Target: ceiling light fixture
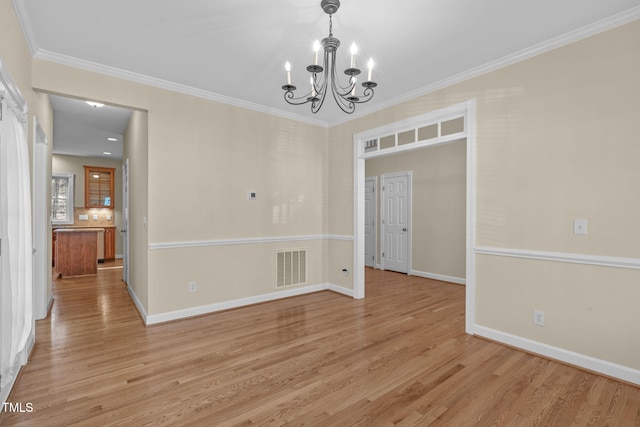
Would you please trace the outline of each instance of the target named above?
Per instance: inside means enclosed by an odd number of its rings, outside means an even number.
[[[95,108],[99,108],[104,106],[104,104],[102,103],[91,101],[85,101],[87,104]]]
[[[284,98],[289,104],[296,105],[311,103],[311,110],[314,114],[318,112],[322,106],[327,92],[331,92],[339,107],[346,113],[350,114],[354,112],[356,104],[368,102],[374,95],[374,89],[377,85],[372,79],[373,59],[368,60],[368,78],[360,85],[365,88],[361,95],[356,95],[357,81],[357,76],[361,74],[361,70],[355,67],[355,59],[357,52],[357,46],[353,43],[350,50],[351,56],[350,67],[343,71],[349,77],[345,87],[338,80],[338,76],[336,72],[336,52],[341,42],[332,35],[332,16],[338,9],[340,5],[340,0],[321,0],[321,7],[329,16],[329,35],[320,42],[316,41],[314,45],[314,63],[306,67],[311,74],[309,81],[311,91],[303,96],[295,98],[294,92],[297,88],[291,82],[291,66],[288,61],[285,65],[287,76],[287,84],[281,87],[285,91]],[[322,45],[324,52],[324,61],[322,66],[318,64],[318,53]]]

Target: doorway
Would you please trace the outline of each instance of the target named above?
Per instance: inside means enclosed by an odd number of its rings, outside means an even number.
[[[67,172],[75,176],[75,202],[72,210],[71,223],[65,225],[105,228],[109,233],[110,239],[105,244],[105,249],[109,246],[115,255],[114,261],[100,264],[101,268],[119,264],[119,258],[123,258],[122,240],[120,231],[123,227],[121,170],[124,147],[124,135],[133,113],[131,109],[105,105],[98,103],[90,104],[84,100],[58,95],[49,94],[53,111],[52,159],[47,168],[46,185],[51,186],[51,173]],[[113,176],[115,193],[113,209],[99,208],[88,208],[84,202],[84,165],[113,168],[115,172]],[[50,280],[42,283],[36,282],[35,295],[43,295],[49,306],[53,296],[49,287]],[[49,217],[43,219],[34,217],[34,229],[45,226],[47,239],[51,238],[51,227]],[[51,204],[51,200],[47,198],[47,192],[43,191],[41,196],[34,193],[34,203],[41,203],[46,206]],[[50,273],[52,260],[48,259],[46,268]],[[38,301],[34,301],[35,308],[42,304]],[[115,248],[111,245],[111,237],[115,242]],[[42,317],[47,317],[45,310]],[[43,274],[48,274],[46,269]]]
[[[465,257],[466,311],[465,328],[467,333],[473,334],[475,322],[475,263],[474,256],[475,234],[474,220],[475,216],[475,152],[476,148],[475,135],[475,99],[366,131],[354,135],[354,190],[356,198],[354,205],[354,228],[355,232],[353,252],[354,266],[354,298],[359,299],[365,297],[364,269],[365,265],[365,160],[394,153],[407,152],[421,148],[435,146],[457,140],[466,139],[466,152]]]

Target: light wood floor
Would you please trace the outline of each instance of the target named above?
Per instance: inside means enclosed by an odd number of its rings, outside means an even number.
[[[67,278],[54,282],[55,303],[49,319],[37,322],[37,342],[30,363],[25,367],[8,401],[33,404],[32,413],[4,413],[0,424],[37,426],[104,425],[277,425],[362,426],[415,425],[480,426],[490,425],[590,426],[640,426],[640,388],[625,384],[464,334],[464,287],[390,272],[367,270],[367,299],[359,301],[327,291],[145,328],[120,280],[121,270],[101,270],[96,278]]]

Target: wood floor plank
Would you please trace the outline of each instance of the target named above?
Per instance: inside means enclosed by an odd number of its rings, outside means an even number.
[[[389,272],[366,269],[367,297],[360,301],[326,291],[148,327],[144,326],[120,277],[122,271],[109,269],[90,277],[57,279],[54,283],[55,302],[50,317],[36,323],[36,346],[8,401],[33,404],[33,413],[1,413],[0,422],[3,426],[211,425],[220,426],[280,425],[285,426],[386,426],[449,425],[640,426],[640,388],[464,334],[465,290],[463,286]]]

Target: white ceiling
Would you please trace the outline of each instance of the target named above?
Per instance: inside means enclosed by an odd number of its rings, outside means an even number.
[[[193,0],[179,1],[157,0],[13,0],[33,56],[234,103],[324,125],[338,124],[353,117],[345,114],[328,98],[319,114],[313,115],[308,106],[291,106],[285,103],[281,87],[286,81],[284,62],[291,61],[293,84],[305,89],[309,82],[306,67],[312,60],[311,43],[328,35],[328,16],[320,9],[320,0]],[[376,62],[373,79],[379,84],[372,102],[356,107],[357,116],[427,91],[440,84],[529,56],[614,26],[640,18],[640,0],[396,0],[389,2],[370,0],[342,0],[340,8],[333,17],[333,34],[343,43],[338,50],[339,68],[345,68],[350,44],[354,41],[360,46],[357,63],[362,69],[371,56]]]
[[[54,110],[53,135],[53,153],[58,154],[72,155],[86,157],[100,157],[122,159],[123,151],[123,136],[132,113],[131,110],[105,105],[99,108],[88,105],[85,101],[53,95],[50,95],[51,101]],[[107,140],[107,138],[117,138],[116,142]]]

